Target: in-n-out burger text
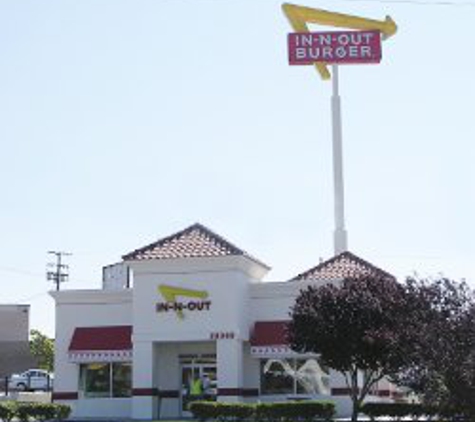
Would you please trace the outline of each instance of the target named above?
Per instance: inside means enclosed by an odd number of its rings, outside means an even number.
[[[289,55],[289,61],[291,65],[309,65],[317,62],[332,63],[378,63],[381,59],[381,33],[378,31],[343,31],[335,32],[297,33],[292,33],[288,35]]]
[[[210,311],[211,301],[189,301],[187,302],[160,302],[156,303],[156,312],[166,312],[170,311],[181,312],[186,310],[189,311]]]

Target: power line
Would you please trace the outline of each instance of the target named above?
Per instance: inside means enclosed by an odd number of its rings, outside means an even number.
[[[416,0],[335,0],[338,1],[348,3],[369,3],[392,4],[410,5],[419,6],[433,6],[456,7],[475,7],[475,2],[469,1],[446,1],[420,0],[422,1]],[[213,2],[222,1],[224,0],[201,0],[204,1],[208,1]],[[230,1],[241,1],[239,0],[227,0]],[[183,0],[185,2],[189,0]]]
[[[25,275],[29,276],[34,277],[42,276],[43,274],[38,272],[34,272],[17,268],[9,267],[0,267],[0,272],[4,272],[21,275]]]
[[[48,267],[51,267],[55,270],[51,271],[47,271],[47,280],[54,282],[56,286],[56,290],[59,291],[60,289],[60,284],[64,282],[68,281],[69,275],[68,271],[70,267],[62,262],[62,256],[68,256],[72,255],[71,253],[58,251],[48,251],[48,254],[55,255],[56,257],[56,263],[51,263],[53,262],[48,263]]]
[[[424,1],[414,0],[336,0],[339,1],[349,3],[369,3],[392,4],[410,5],[423,6],[434,6],[457,7],[475,7],[475,2],[465,1],[434,1],[428,0]]]

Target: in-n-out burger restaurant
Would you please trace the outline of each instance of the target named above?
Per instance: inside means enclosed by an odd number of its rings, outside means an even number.
[[[301,289],[311,284],[335,282],[346,276],[354,276],[383,271],[347,251],[285,282],[260,282],[270,268],[203,226],[196,224],[180,232],[125,255],[122,262],[105,268],[102,290],[68,290],[51,293],[56,302],[56,348],[54,400],[72,405],[74,417],[108,417],[142,419],[170,418],[187,416],[187,404],[198,397],[224,401],[276,401],[311,398],[332,399],[337,403],[338,415],[343,416],[350,414],[346,383],[338,374],[323,366],[316,355],[299,355],[290,350],[285,339],[285,327],[290,307]],[[389,383],[383,383],[372,393],[371,400],[391,399],[395,392]]]

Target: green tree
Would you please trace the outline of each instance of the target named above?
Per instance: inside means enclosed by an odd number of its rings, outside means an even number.
[[[289,325],[288,336],[292,349],[301,353],[318,353],[324,364],[339,372],[344,376],[353,405],[352,422],[357,421],[357,415],[365,398],[373,386],[384,377],[388,377],[398,372],[405,362],[400,340],[402,325],[401,318],[404,314],[406,299],[404,288],[391,277],[373,276],[360,278],[348,278],[338,285],[328,284],[317,287],[311,286],[301,291],[291,311],[291,321]]]
[[[54,367],[54,341],[39,331],[34,329],[30,331],[30,349],[32,354],[38,363],[38,367],[47,371],[52,372]]]
[[[415,333],[410,342],[405,342],[407,364],[405,369],[396,378],[397,383],[408,387],[415,391],[426,404],[436,407],[448,414],[461,414],[475,421],[475,294],[466,283],[460,283],[447,278],[433,279],[425,279],[407,278],[406,283],[406,290],[411,300],[407,302],[406,315],[410,315],[405,324],[407,331]]]

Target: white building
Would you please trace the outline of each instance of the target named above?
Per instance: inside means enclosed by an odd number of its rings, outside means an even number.
[[[0,304],[0,389],[4,388],[4,377],[12,375],[15,372],[22,372],[37,365],[36,361],[31,354],[29,342],[29,324],[30,306],[18,304]]]
[[[257,401],[284,400],[297,397],[313,397],[336,400],[338,412],[341,416],[350,414],[346,385],[338,375],[321,366],[316,356],[294,354],[285,342],[285,326],[290,307],[300,290],[308,285],[336,281],[344,277],[386,272],[346,251],[287,282],[261,282],[269,267],[201,225],[195,224],[180,232],[125,255],[121,263],[105,268],[103,289],[52,292],[56,305],[56,351],[54,400],[72,405],[74,417],[115,417],[147,420],[187,416],[187,402],[200,395],[224,401]],[[394,392],[388,386],[375,392],[374,398],[391,396]]]

